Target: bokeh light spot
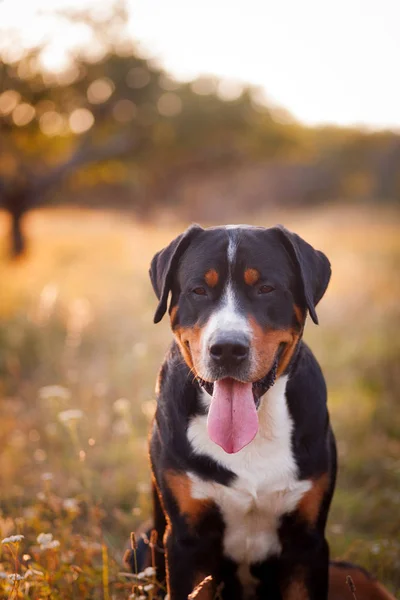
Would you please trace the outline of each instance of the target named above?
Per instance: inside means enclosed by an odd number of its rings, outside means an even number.
[[[269,103],[268,98],[265,91],[262,87],[258,86],[252,88],[251,93],[251,102],[253,107],[257,110],[265,110]]]
[[[0,95],[0,113],[6,115],[11,113],[17,105],[20,99],[20,95],[17,91],[13,90],[7,90]]]
[[[191,87],[194,92],[199,95],[210,95],[216,92],[216,82],[215,78],[211,77],[203,77],[199,77],[199,78],[192,82]]]
[[[142,67],[134,67],[127,73],[126,80],[127,85],[131,88],[136,89],[140,89],[146,86],[150,81],[150,75],[148,71]]]
[[[33,456],[35,461],[39,463],[41,463],[45,461],[47,457],[47,454],[45,450],[39,448],[35,450]]]
[[[75,64],[71,64],[66,68],[61,71],[56,73],[56,77],[58,85],[62,86],[66,86],[70,85],[76,81],[79,77],[81,73],[80,68]]]
[[[92,82],[89,86],[87,92],[87,96],[90,103],[95,104],[100,104],[107,101],[110,97],[115,89],[114,83],[110,79],[106,78],[101,78]]]
[[[79,108],[72,112],[69,118],[69,126],[72,132],[76,134],[80,134],[90,129],[94,123],[94,117],[92,113],[87,109],[83,108]]]
[[[224,79],[219,82],[217,88],[217,94],[220,99],[224,101],[233,101],[237,99],[242,95],[243,89],[243,84],[236,80]]]
[[[114,106],[112,111],[114,116],[115,120],[121,123],[127,123],[133,120],[137,114],[137,108],[135,104],[131,101],[127,99],[120,99]]]
[[[55,111],[47,111],[40,117],[39,122],[39,126],[42,132],[46,135],[51,137],[52,136],[59,135],[63,130],[65,126],[65,120],[62,115]]]
[[[162,73],[159,78],[159,87],[166,91],[174,91],[179,88],[179,83],[175,80],[164,73]]]
[[[15,63],[19,61],[23,58],[25,51],[21,45],[17,44],[10,44],[10,45],[2,48],[1,57],[5,64],[11,64]]]
[[[182,110],[182,101],[178,95],[171,92],[167,92],[161,95],[157,103],[158,113],[159,111],[160,115],[169,117],[178,115]]]
[[[13,109],[12,117],[13,121],[16,125],[21,127],[26,125],[31,122],[35,115],[35,108],[31,105],[27,103],[21,103]]]
[[[99,39],[93,38],[88,46],[84,48],[83,55],[86,61],[93,64],[97,63],[102,60],[105,56],[107,52],[107,48]]]

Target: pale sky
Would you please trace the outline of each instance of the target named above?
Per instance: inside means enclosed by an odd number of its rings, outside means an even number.
[[[151,54],[155,55],[172,75],[185,80],[201,74],[215,74],[222,77],[261,85],[271,101],[286,108],[298,119],[309,124],[334,123],[345,125],[361,124],[368,127],[400,129],[400,0],[128,0],[131,13],[131,32]],[[99,0],[0,0],[0,26],[16,25],[27,44],[37,41],[45,35],[54,41],[49,63],[53,67],[63,63],[64,48],[85,41],[85,28],[68,33],[51,17],[37,17],[38,11],[75,6],[99,6]],[[108,4],[103,0],[101,11]]]

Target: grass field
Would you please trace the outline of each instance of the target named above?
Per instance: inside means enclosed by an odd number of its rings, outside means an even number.
[[[0,214],[0,537],[22,534],[23,540],[0,545],[0,598],[71,599],[128,598],[134,585],[136,597],[152,597],[155,588],[139,590],[133,579],[123,575],[122,556],[131,530],[149,515],[149,475],[146,454],[147,428],[154,410],[154,379],[170,338],[167,320],[156,327],[151,323],[155,304],[147,273],[151,256],[181,230],[183,225],[142,225],[112,213],[48,210],[30,214],[26,224],[29,241],[29,255],[14,265],[7,261],[5,215]],[[400,416],[398,392],[400,381],[399,357],[400,345],[399,274],[400,258],[399,216],[393,209],[328,207],[310,212],[264,215],[246,220],[266,226],[282,221],[328,255],[333,267],[332,282],[319,308],[320,326],[307,325],[305,336],[322,366],[328,383],[331,418],[338,438],[340,473],[327,531],[334,556],[359,562],[380,577],[392,591],[400,593]],[[140,584],[153,585],[151,576]],[[6,577],[14,572],[24,579]]]

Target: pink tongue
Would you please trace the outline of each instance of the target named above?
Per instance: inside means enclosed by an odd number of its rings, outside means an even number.
[[[251,383],[242,383],[230,378],[225,378],[214,382],[212,400],[208,415],[207,425],[209,437],[228,453],[236,453],[252,441],[258,430],[258,418],[253,396]]]

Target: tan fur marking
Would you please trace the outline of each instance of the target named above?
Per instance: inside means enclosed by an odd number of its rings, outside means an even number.
[[[284,350],[279,363],[277,372],[277,376],[279,376],[284,372],[288,365],[292,357],[297,344],[301,336],[292,331],[292,340],[290,344],[289,342]]]
[[[260,274],[258,270],[253,268],[249,268],[245,270],[244,275],[244,279],[246,284],[250,286],[254,285],[260,278]]]
[[[303,578],[299,578],[292,581],[285,590],[283,594],[284,600],[308,600],[309,596],[303,580]]]
[[[219,280],[219,276],[216,270],[215,269],[211,269],[206,272],[204,277],[206,282],[209,287],[213,288],[217,286]]]
[[[295,304],[294,303],[293,307],[296,318],[299,324],[299,325],[303,326],[304,324],[304,316],[303,312],[299,306]]]
[[[171,327],[173,328],[176,321],[177,311],[178,313],[178,308],[177,306],[173,306],[170,312],[170,319]]]
[[[201,500],[193,498],[191,494],[191,489],[192,485],[188,476],[184,473],[180,473],[170,470],[168,470],[165,475],[165,480],[175,499],[181,512],[185,515],[190,525],[194,527],[202,514],[210,505],[210,500]]]
[[[329,485],[329,478],[328,473],[325,473],[314,481],[312,486],[303,496],[298,506],[298,510],[300,514],[310,525],[314,525],[318,518],[322,501]]]
[[[160,394],[162,381],[163,375],[163,370],[162,366],[159,370],[156,381],[155,388],[155,394],[158,396]]]
[[[281,343],[285,343],[286,347],[279,362],[277,376],[281,375],[284,371],[293,353],[295,347],[298,341],[299,337],[292,329],[282,330],[264,330],[251,315],[248,319],[253,332],[253,347],[255,351],[257,367],[255,373],[252,373],[252,380],[260,379],[266,375],[273,366],[274,359]]]
[[[174,329],[174,334],[182,354],[187,365],[192,371],[194,375],[197,375],[196,365],[201,364],[201,338],[203,329],[196,325],[190,328],[178,327]]]

